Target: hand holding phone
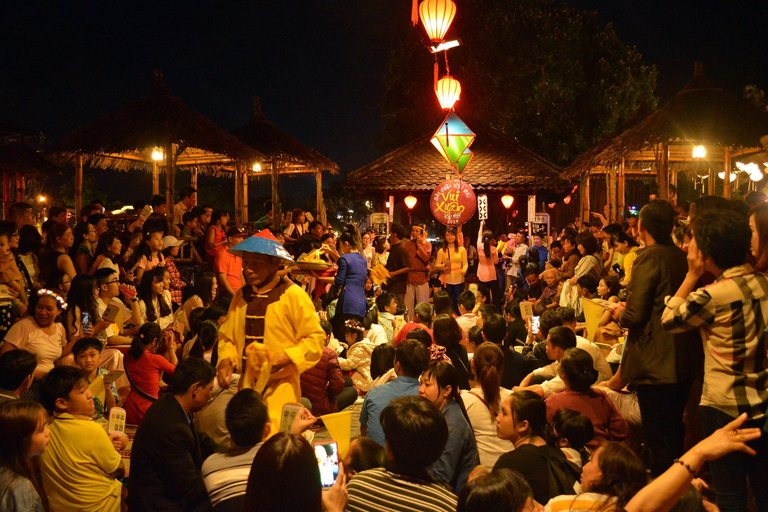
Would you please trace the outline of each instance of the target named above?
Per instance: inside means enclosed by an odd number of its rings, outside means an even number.
[[[339,461],[338,446],[335,441],[322,441],[314,443],[314,448],[320,472],[321,484],[324,490],[333,486],[339,473]]]

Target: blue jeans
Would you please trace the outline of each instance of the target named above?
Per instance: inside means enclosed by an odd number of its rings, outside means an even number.
[[[713,486],[717,495],[717,504],[722,512],[742,512],[746,509],[747,501],[747,477],[749,479],[758,511],[763,512],[768,511],[768,466],[766,462],[768,457],[768,439],[764,436],[747,444],[758,453],[752,456],[740,451],[736,451],[718,459],[708,462],[712,474]],[[736,419],[719,410],[708,406],[699,406],[700,416],[706,436]],[[762,427],[765,423],[765,419],[756,421],[746,421],[742,428]]]
[[[458,299],[463,290],[464,286],[462,282],[461,284],[446,284],[446,290],[450,295],[453,303],[453,307],[454,311],[457,316],[459,315],[458,304]]]

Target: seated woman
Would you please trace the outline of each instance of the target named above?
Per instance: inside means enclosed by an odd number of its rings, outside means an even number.
[[[611,236],[610,245],[623,256],[623,263],[621,267],[624,274],[620,281],[621,287],[626,287],[629,283],[631,276],[632,270],[639,248],[639,243],[625,232],[620,232]]]
[[[450,363],[434,360],[422,374],[419,389],[419,395],[429,400],[442,412],[447,422],[449,435],[447,443],[440,457],[431,465],[431,472],[435,479],[451,486],[455,493],[460,493],[467,482],[471,471],[480,463],[478,452],[473,433],[459,393],[458,385],[459,375],[455,367]]]
[[[470,371],[467,350],[465,346],[461,345],[462,335],[461,329],[455,319],[449,315],[440,315],[435,320],[433,326],[433,336],[435,344],[445,347],[445,352],[457,370],[459,375],[459,389],[470,389],[469,382],[469,377]]]
[[[533,491],[535,500],[539,503],[546,503],[553,497],[573,491],[579,477],[578,467],[568,461],[562,451],[550,443],[554,442],[546,416],[546,405],[540,396],[531,391],[520,391],[511,393],[503,403],[497,419],[497,429],[499,438],[511,441],[515,445],[515,449],[501,456],[492,470],[507,469],[519,472],[529,483]],[[551,466],[557,467],[560,478],[556,479]]]
[[[347,320],[345,323],[345,335],[348,346],[346,358],[341,357],[337,358],[341,369],[346,371],[353,370],[352,379],[354,385],[360,392],[365,393],[372,387],[371,368],[371,355],[376,346],[364,337],[364,328],[361,323],[354,320]]]
[[[47,288],[52,289],[62,282],[62,276],[67,275],[69,282],[76,274],[76,270],[70,257],[67,253],[74,243],[74,237],[69,226],[57,223],[49,234],[46,246],[46,253],[40,267],[41,275],[40,282]]]
[[[476,440],[480,462],[487,470],[491,471],[501,455],[514,449],[514,444],[510,441],[498,438],[496,427],[496,418],[499,413],[501,404],[510,395],[510,390],[501,387],[501,378],[503,374],[504,354],[498,346],[490,342],[481,343],[476,349],[471,364],[472,371],[475,376],[475,386],[471,389],[462,391],[461,395]]]
[[[211,306],[216,298],[218,285],[214,272],[205,271],[196,279],[193,295],[184,302],[182,308],[187,319],[189,320],[191,312],[197,308],[206,308]]]
[[[171,308],[170,292],[165,289],[164,281],[165,269],[158,268],[151,271],[147,272],[146,279],[143,279],[137,291],[137,295],[142,318],[142,322],[155,322],[164,330],[172,326],[175,320]]]
[[[598,372],[594,369],[592,357],[584,350],[577,348],[569,348],[564,353],[559,366],[559,374],[565,385],[565,390],[554,394],[546,399],[547,417],[548,421],[552,422],[555,412],[560,409],[565,408],[572,409],[585,415],[591,420],[595,433],[594,439],[586,445],[593,451],[605,441],[623,441],[627,439],[629,434],[629,426],[608,397],[601,389],[591,387],[597,378]]]
[[[5,336],[5,341],[0,349],[0,354],[17,349],[23,349],[36,355],[38,363],[34,373],[35,383],[29,393],[22,398],[36,399],[38,387],[36,385],[54,366],[59,359],[70,354],[74,341],[68,343],[64,326],[57,321],[57,317],[66,306],[65,300],[58,295],[46,289],[41,289],[30,297],[30,304],[29,311],[31,315],[14,324]]]
[[[518,512],[534,512],[538,509],[534,501],[533,493],[530,486],[519,473],[505,469],[501,469],[492,473],[480,476],[468,482],[459,496],[457,512],[486,512],[495,511]]]
[[[647,484],[647,475],[641,460],[634,453],[630,448],[622,444],[613,442],[606,442],[593,453],[589,463],[584,465],[581,477],[581,483],[582,493],[577,495],[564,495],[553,498],[546,504],[545,511],[550,512],[581,511],[598,510],[614,511],[623,510],[626,504]]]
[[[124,407],[126,411],[126,422],[130,424],[138,424],[154,401],[159,398],[159,383],[163,372],[173,375],[177,363],[175,342],[169,337],[163,337],[160,327],[153,322],[143,324],[134,339],[124,361],[126,373],[131,385],[130,391]]]

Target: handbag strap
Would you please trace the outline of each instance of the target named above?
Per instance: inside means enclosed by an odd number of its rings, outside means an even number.
[[[480,400],[486,408],[490,411],[490,406],[486,400],[474,391],[471,390],[467,393],[471,394]]]
[[[126,376],[132,389],[136,391],[138,395],[147,400],[153,402],[157,400],[157,398],[151,396],[140,389],[135,383],[132,378],[128,369],[128,365],[124,365],[125,373]]]

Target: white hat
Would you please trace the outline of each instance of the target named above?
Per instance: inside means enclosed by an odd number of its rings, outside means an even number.
[[[179,240],[173,236],[168,235],[163,238],[163,250],[164,250],[170,247],[177,247],[182,245],[186,242]]]

